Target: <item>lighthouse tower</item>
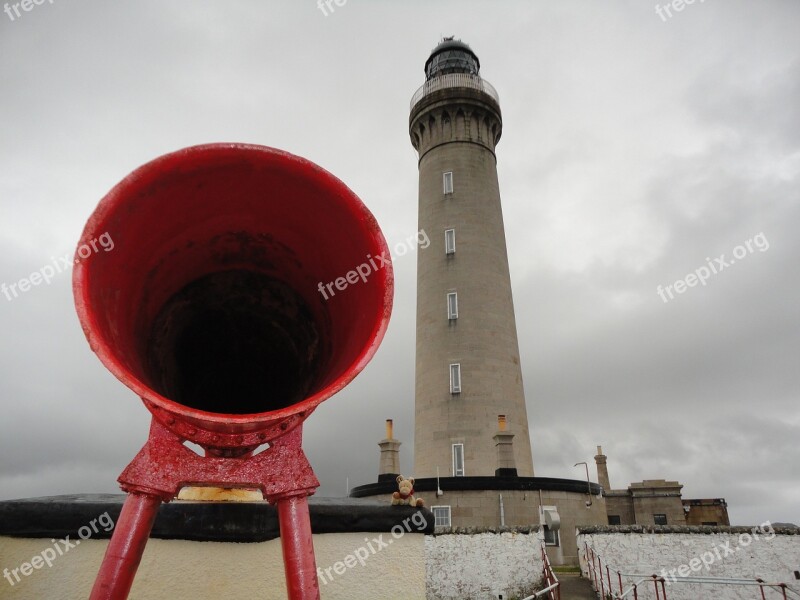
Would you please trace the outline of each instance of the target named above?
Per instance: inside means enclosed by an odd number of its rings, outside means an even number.
[[[480,76],[480,60],[467,44],[447,37],[433,50],[425,65],[426,82],[412,97],[409,124],[410,139],[419,156],[419,226],[432,240],[430,247],[418,253],[415,400],[415,477],[442,477],[510,475],[533,477],[533,465],[496,165],[495,148],[501,136],[502,120],[498,96],[494,88]],[[498,451],[504,452],[506,468],[498,469]]]

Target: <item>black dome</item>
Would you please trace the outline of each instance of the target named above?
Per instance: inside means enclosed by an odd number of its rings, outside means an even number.
[[[480,63],[478,57],[467,44],[450,37],[443,40],[432,52],[425,64],[426,80],[450,73],[461,73],[479,75]]]

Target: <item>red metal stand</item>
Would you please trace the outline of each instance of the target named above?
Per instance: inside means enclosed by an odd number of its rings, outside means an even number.
[[[291,496],[277,502],[284,566],[289,599],[319,599],[319,591],[307,498],[306,496]]]
[[[302,423],[319,405],[345,387],[368,364],[384,336],[392,309],[393,279],[389,248],[373,215],[344,183],[314,163],[274,148],[245,144],[217,143],[185,148],[148,162],[123,179],[102,200],[88,220],[81,239],[96,249],[88,259],[79,246],[72,275],[76,310],[89,345],[110,372],[140,397],[153,417],[148,441],[118,479],[128,496],[92,591],[91,600],[126,600],[161,502],[170,502],[186,486],[260,489],[266,501],[277,506],[290,600],[317,600],[319,596],[307,499],[320,486],[301,447]],[[333,295],[333,281],[359,273],[361,281],[344,295]],[[182,444],[188,440],[206,449],[202,457]],[[106,238],[114,245],[99,253],[93,244]],[[266,443],[270,448],[254,455]]]
[[[90,596],[90,600],[123,600],[127,598],[159,508],[162,502],[159,496],[130,493],[124,504],[111,540],[108,547],[99,573]]]
[[[320,600],[307,499],[318,487],[319,483],[301,448],[302,424],[274,441],[268,449],[258,454],[235,457],[199,456],[182,444],[182,440],[154,418],[147,443],[119,478],[120,486],[128,493],[89,600],[126,600],[161,503],[171,501],[184,486],[192,485],[260,489],[269,503],[277,505],[289,600]]]

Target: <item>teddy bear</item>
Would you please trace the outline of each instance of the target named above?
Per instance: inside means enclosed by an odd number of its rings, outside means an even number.
[[[413,477],[407,479],[400,475],[399,474],[396,480],[400,491],[393,492],[391,505],[409,505],[413,507],[420,507],[424,506],[424,501],[420,498],[415,498],[413,486],[415,481]]]

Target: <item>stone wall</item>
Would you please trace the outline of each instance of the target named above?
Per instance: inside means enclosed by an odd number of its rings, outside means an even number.
[[[631,525],[636,524],[636,519],[633,508],[633,502],[628,490],[612,490],[605,493],[604,497],[606,502],[607,512],[608,516],[618,516],[620,519],[619,525]]]
[[[645,575],[656,574],[668,580],[666,587],[668,600],[694,600],[698,598],[712,598],[716,600],[749,600],[760,596],[757,587],[743,586],[703,585],[682,583],[676,580],[686,576],[761,579],[769,582],[789,584],[800,592],[800,581],[796,580],[794,572],[800,569],[800,528],[774,528],[766,523],[756,527],[661,527],[649,526],[587,527],[579,528],[577,538],[581,551],[581,565],[584,575],[588,575],[583,544],[588,544],[611,569],[613,588],[617,592],[615,572]],[[643,600],[655,598],[652,584],[639,587],[638,597]],[[635,581],[636,577],[623,576],[625,588]],[[780,597],[775,591],[766,591],[766,597]]]
[[[676,481],[654,480],[645,480],[641,482],[631,483],[629,489],[632,499],[636,525],[655,525],[654,515],[659,514],[666,517],[666,525],[686,525],[685,516],[681,499],[681,493],[682,485]],[[658,523],[663,526],[665,523]]]
[[[727,505],[724,499],[716,498],[718,499],[686,499],[682,500],[686,514],[686,524],[700,526],[707,523],[719,526],[726,526],[730,525],[729,517],[727,509]]]
[[[369,533],[314,534],[314,542],[322,600],[373,600],[378,597],[393,600],[462,600],[466,598],[522,598],[536,589],[542,574],[541,544],[535,528],[457,530],[437,535]],[[150,539],[129,597],[139,600],[215,600],[222,597],[258,598],[265,600],[284,600],[286,596],[280,541],[276,539],[256,543],[214,542]],[[8,568],[10,579],[0,579],[0,597],[4,600],[26,600],[48,598],[60,600],[84,600],[88,597],[108,542],[103,539],[85,539],[64,554],[34,568],[29,563],[52,545],[48,539],[0,537],[0,569]],[[19,582],[11,572],[25,564],[24,571],[17,571]]]
[[[425,559],[427,590],[427,600],[463,600],[469,598],[520,598],[528,596],[538,589],[542,576],[541,541],[538,536],[536,528],[518,528],[520,529],[464,530],[453,529],[452,532],[425,536]]]

